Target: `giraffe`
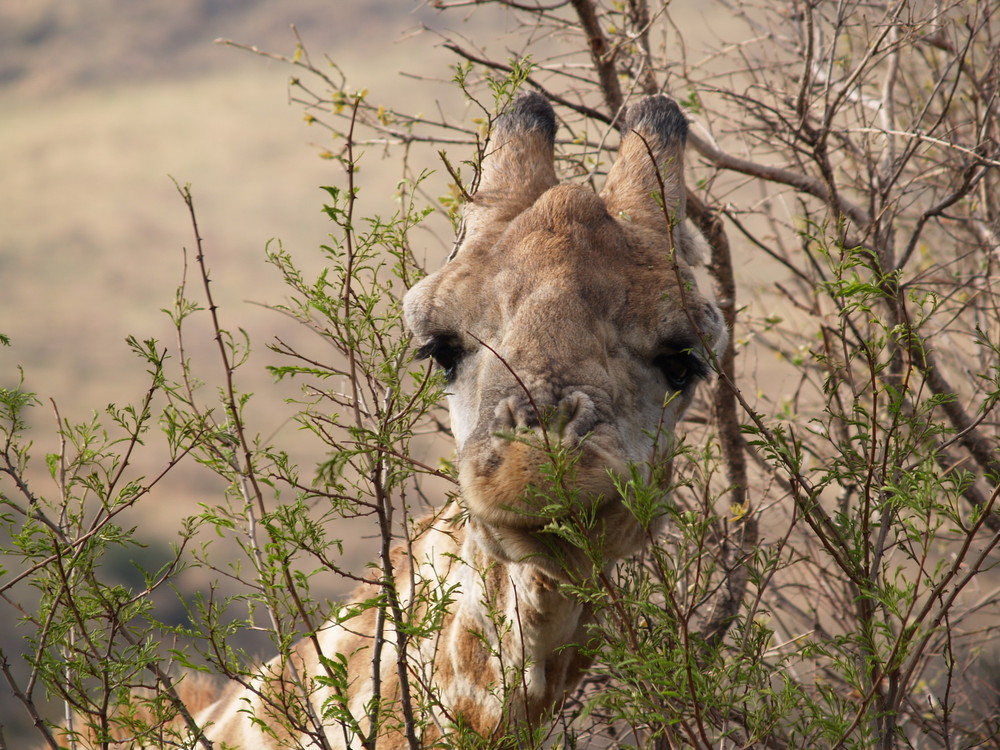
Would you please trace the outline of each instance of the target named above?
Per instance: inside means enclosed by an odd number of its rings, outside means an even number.
[[[548,465],[555,450],[569,457],[568,512],[586,512],[600,563],[606,566],[641,549],[651,534],[623,503],[620,480],[636,470],[651,481],[654,467],[668,461],[674,429],[728,337],[718,308],[699,292],[691,269],[703,240],[684,218],[683,152],[688,124],[676,103],[662,94],[644,98],[627,110],[619,154],[599,195],[584,186],[558,183],[554,165],[555,114],[544,96],[524,93],[496,121],[478,188],[465,213],[465,236],[452,260],[408,290],[403,313],[420,358],[431,358],[443,372],[456,450],[460,498],[429,519],[408,550],[394,554],[395,591],[403,605],[416,600],[415,586],[433,587],[446,604],[436,633],[410,639],[404,669],[412,699],[427,718],[408,734],[403,720],[388,720],[373,729],[368,722],[376,681],[386,717],[402,705],[400,664],[392,622],[384,623],[379,671],[372,668],[378,610],[370,607],[346,622],[331,619],[314,638],[299,642],[290,660],[267,662],[250,684],[235,684],[194,718],[214,745],[252,748],[377,746],[387,748],[447,744],[460,726],[496,743],[520,728],[544,722],[574,688],[587,663],[577,648],[593,615],[587,605],[565,592],[564,586],[592,574],[593,557],[547,530],[552,511],[541,508],[556,492]],[[330,686],[319,653],[343,667],[341,689]],[[355,593],[356,602],[376,595],[374,583]]]

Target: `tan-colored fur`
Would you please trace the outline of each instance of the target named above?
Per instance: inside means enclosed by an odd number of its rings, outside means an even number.
[[[592,572],[590,558],[543,530],[548,520],[538,507],[555,493],[543,467],[553,446],[568,452],[573,468],[567,481],[573,501],[593,515],[596,540],[606,565],[641,548],[648,536],[621,501],[614,482],[634,468],[647,478],[669,458],[674,428],[691,399],[695,383],[727,338],[717,308],[699,293],[688,265],[701,241],[684,222],[682,163],[686,124],[678,106],[662,95],[641,100],[627,115],[619,157],[600,197],[585,187],[558,184],[553,164],[554,114],[542,96],[526,94],[499,120],[483,164],[481,185],[466,213],[467,235],[453,260],[410,290],[404,302],[405,317],[422,356],[432,356],[446,369],[452,425],[456,440],[462,506],[448,507],[412,542],[412,560],[397,558],[396,587],[404,608],[415,599],[411,581],[452,599],[439,634],[409,642],[407,673],[417,703],[434,694],[440,701],[417,741],[426,747],[463,725],[488,738],[508,735],[516,726],[543,721],[575,686],[586,663],[573,644],[581,644],[592,613],[561,586]],[[315,747],[308,730],[310,714],[290,680],[291,668],[276,661],[266,664],[250,689],[235,687],[195,717],[210,739],[242,748]],[[329,624],[316,635],[324,656],[345,655],[351,685],[346,706],[367,731],[376,612],[371,609],[342,625]],[[312,715],[321,717],[333,694],[317,681],[326,675],[311,641],[298,646],[294,674],[310,693]],[[383,709],[395,712],[400,697],[394,631],[387,621],[381,664]],[[323,720],[329,747],[359,746],[335,719]],[[382,730],[380,749],[407,746],[399,722]],[[292,706],[299,728],[280,729],[280,714]],[[362,587],[355,600],[373,596],[374,587]],[[274,729],[275,737],[260,729],[251,715]]]

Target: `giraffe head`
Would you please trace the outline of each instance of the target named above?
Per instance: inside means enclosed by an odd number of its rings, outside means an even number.
[[[610,557],[633,552],[643,536],[622,504],[615,480],[637,467],[649,477],[650,467],[667,459],[675,426],[690,402],[697,382],[711,374],[709,351],[719,351],[728,337],[717,307],[699,293],[689,266],[703,241],[684,219],[683,150],[688,126],[676,103],[664,96],[647,97],[628,110],[619,155],[599,196],[584,186],[559,184],[554,169],[555,115],[542,96],[527,93],[499,117],[483,165],[480,186],[466,212],[466,235],[453,260],[409,290],[404,302],[405,317],[422,355],[432,357],[444,371],[458,462],[461,494],[472,523],[485,532],[498,556],[514,559],[530,554],[548,517],[538,511],[554,480],[545,468],[554,448],[569,454],[568,490],[572,499],[603,516]]]

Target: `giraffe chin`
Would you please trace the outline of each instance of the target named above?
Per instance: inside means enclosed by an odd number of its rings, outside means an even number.
[[[570,514],[574,509],[586,511],[621,499],[613,477],[627,475],[626,462],[588,444],[570,464],[559,489],[553,486],[553,473],[542,470],[547,456],[529,443],[507,443],[499,455],[499,465],[489,471],[480,471],[473,461],[464,463],[458,476],[464,503],[471,516],[490,526],[527,530],[538,530],[553,520]]]

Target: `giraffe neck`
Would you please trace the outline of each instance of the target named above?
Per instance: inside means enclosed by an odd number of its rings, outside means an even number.
[[[439,685],[462,719],[485,736],[519,721],[533,724],[557,707],[575,686],[586,661],[572,645],[582,643],[591,614],[588,608],[562,590],[558,564],[540,554],[515,557],[526,542],[524,533],[487,527],[472,520],[465,525],[459,557],[452,568],[458,589],[443,635],[446,647],[438,652]]]
[[[425,727],[422,741],[429,745],[455,722],[489,739],[537,727],[562,701],[589,663],[570,644],[583,643],[591,613],[582,603],[562,591],[556,564],[541,554],[508,559],[528,542],[521,532],[489,528],[461,518],[463,512],[454,504],[424,521],[424,528],[409,548],[398,547],[394,556],[394,579],[404,610],[428,608],[432,599],[448,602],[442,625],[437,634],[411,640],[408,649],[411,694],[429,686],[438,706],[433,727]],[[286,693],[293,704],[297,701],[295,689],[265,687],[287,677],[287,662],[277,657],[261,667],[261,676],[248,688],[238,683],[195,717],[211,739],[245,747],[276,748],[282,736],[289,742],[296,730],[272,739],[250,715],[280,728],[284,702],[272,696]],[[329,658],[339,654],[345,659],[350,683],[345,707],[368,732],[366,716],[374,689],[372,663],[378,608],[366,607],[342,627],[325,627],[319,635],[320,650]],[[394,628],[387,622],[384,627],[380,669],[382,698],[399,700]],[[326,674],[310,638],[298,642],[292,658],[300,674],[310,679]],[[408,747],[405,737],[397,726],[380,732],[379,747],[391,749]],[[334,722],[326,731],[334,747],[358,747],[358,741],[348,742]],[[370,601],[379,591],[374,581],[356,589],[352,602]],[[335,696],[324,686],[311,697],[317,712]],[[303,746],[312,746],[307,733],[298,738]]]

